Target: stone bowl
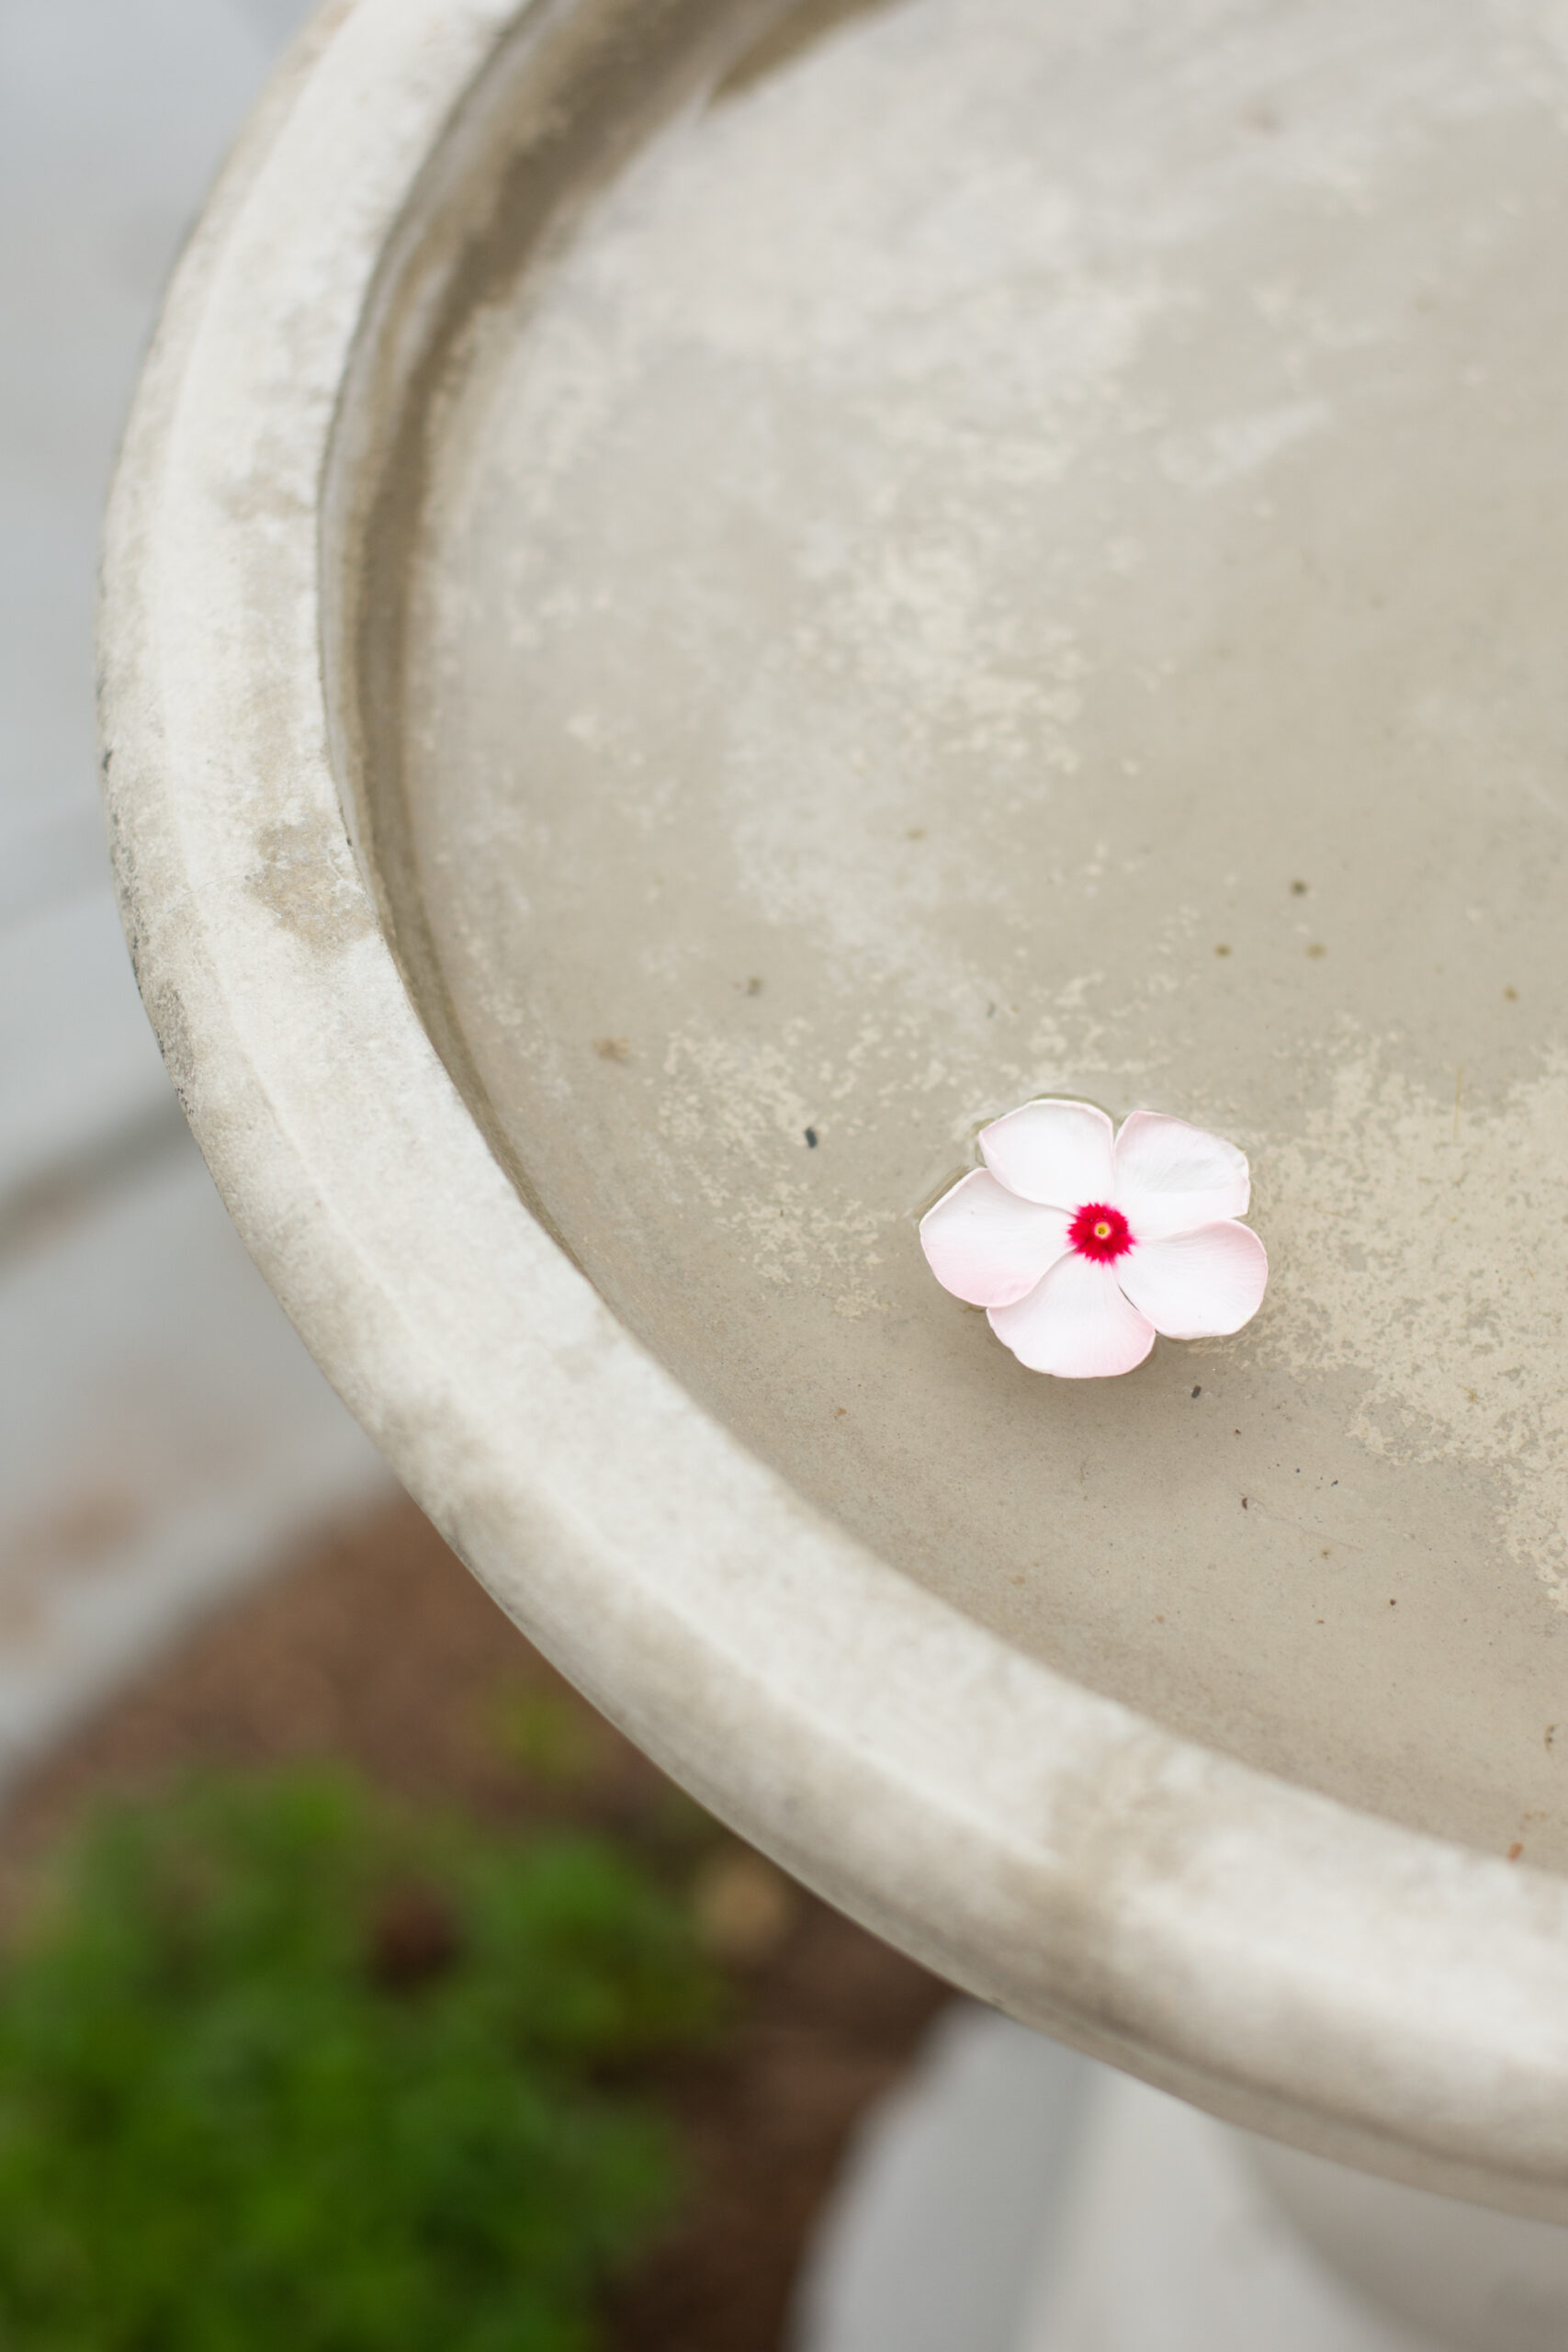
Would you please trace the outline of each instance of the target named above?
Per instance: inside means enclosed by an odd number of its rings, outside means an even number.
[[[359,0],[321,12],[255,115],[181,266],[134,411],[107,530],[103,757],[128,928],[148,1007],[194,1127],[245,1240],[320,1362],[440,1528],[532,1639],[701,1800],[834,1901],[985,1999],[1231,2120],[1370,2170],[1525,2213],[1568,2220],[1568,1040],[1560,984],[1568,797],[1565,44],[1546,0],[1276,0],[1086,10],[1063,1]],[[1041,1091],[1177,1111],[1244,1144],[1275,1273],[1257,1323],[1104,1383],[1031,1375],[925,1270],[915,1226],[995,1114]]]

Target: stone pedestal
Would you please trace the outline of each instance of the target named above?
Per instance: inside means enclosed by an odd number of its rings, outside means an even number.
[[[790,2346],[796,2352],[1558,2352],[1568,2340],[1568,2231],[1404,2188],[1243,2134],[1128,2077],[1050,2044],[991,2013],[957,2004],[942,2017],[908,2078],[864,2123],[807,2257]]]

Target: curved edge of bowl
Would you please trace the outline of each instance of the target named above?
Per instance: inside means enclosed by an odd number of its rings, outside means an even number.
[[[1568,1885],[1376,1821],[1209,1752],[1021,1657],[829,1526],[711,1420],[625,1330],[531,1216],[491,1155],[408,998],[346,834],[322,680],[322,534],[334,419],[383,254],[426,161],[502,42],[544,38],[575,0],[333,0],[292,55],[235,153],[176,277],[130,423],[106,534],[101,639],[105,780],[125,923],[144,998],[186,1111],[245,1242],[323,1368],[414,1494],[502,1605],[595,1702],[698,1797],[830,1899],[981,1996],[1226,2118],[1339,2160],[1478,2201],[1568,2221]]]

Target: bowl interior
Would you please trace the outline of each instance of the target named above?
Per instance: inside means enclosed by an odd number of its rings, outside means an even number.
[[[838,0],[773,18],[693,2],[660,11],[580,7],[571,36],[512,56],[505,101],[457,125],[399,263],[411,287],[440,244],[440,300],[383,312],[355,555],[361,834],[421,1010],[520,1185],[625,1321],[756,1452],[890,1560],[1025,1650],[1222,1749],[1402,1821],[1552,1867],[1568,1856],[1561,1781],[1568,1750],[1568,1040],[1561,983],[1568,802],[1568,472],[1560,451],[1568,403],[1568,55],[1544,8],[1326,0],[1082,8],[1060,0]],[[1039,1091],[1177,1111],[1247,1148],[1274,1275],[1261,1316],[1234,1340],[1167,1344],[1124,1380],[1066,1385],[1027,1373],[926,1271],[916,1218],[974,1159],[977,1125]]]

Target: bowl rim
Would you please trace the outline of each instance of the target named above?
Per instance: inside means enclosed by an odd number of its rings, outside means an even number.
[[[826,1896],[975,1995],[1234,2121],[1378,2173],[1515,2211],[1568,2222],[1568,1884],[1364,1815],[1205,1748],[1031,1660],[866,1551],[754,1458],[617,1321],[504,1175],[419,1020],[349,837],[325,648],[348,501],[333,483],[344,385],[375,323],[379,274],[435,155],[503,51],[526,73],[545,44],[606,0],[330,0],[298,40],[243,133],[175,277],[130,420],[107,523],[100,627],[102,769],[122,911],[142,994],[186,1114],[244,1242],[323,1369],[425,1510],[508,1613],[602,1709],[706,1804]]]

